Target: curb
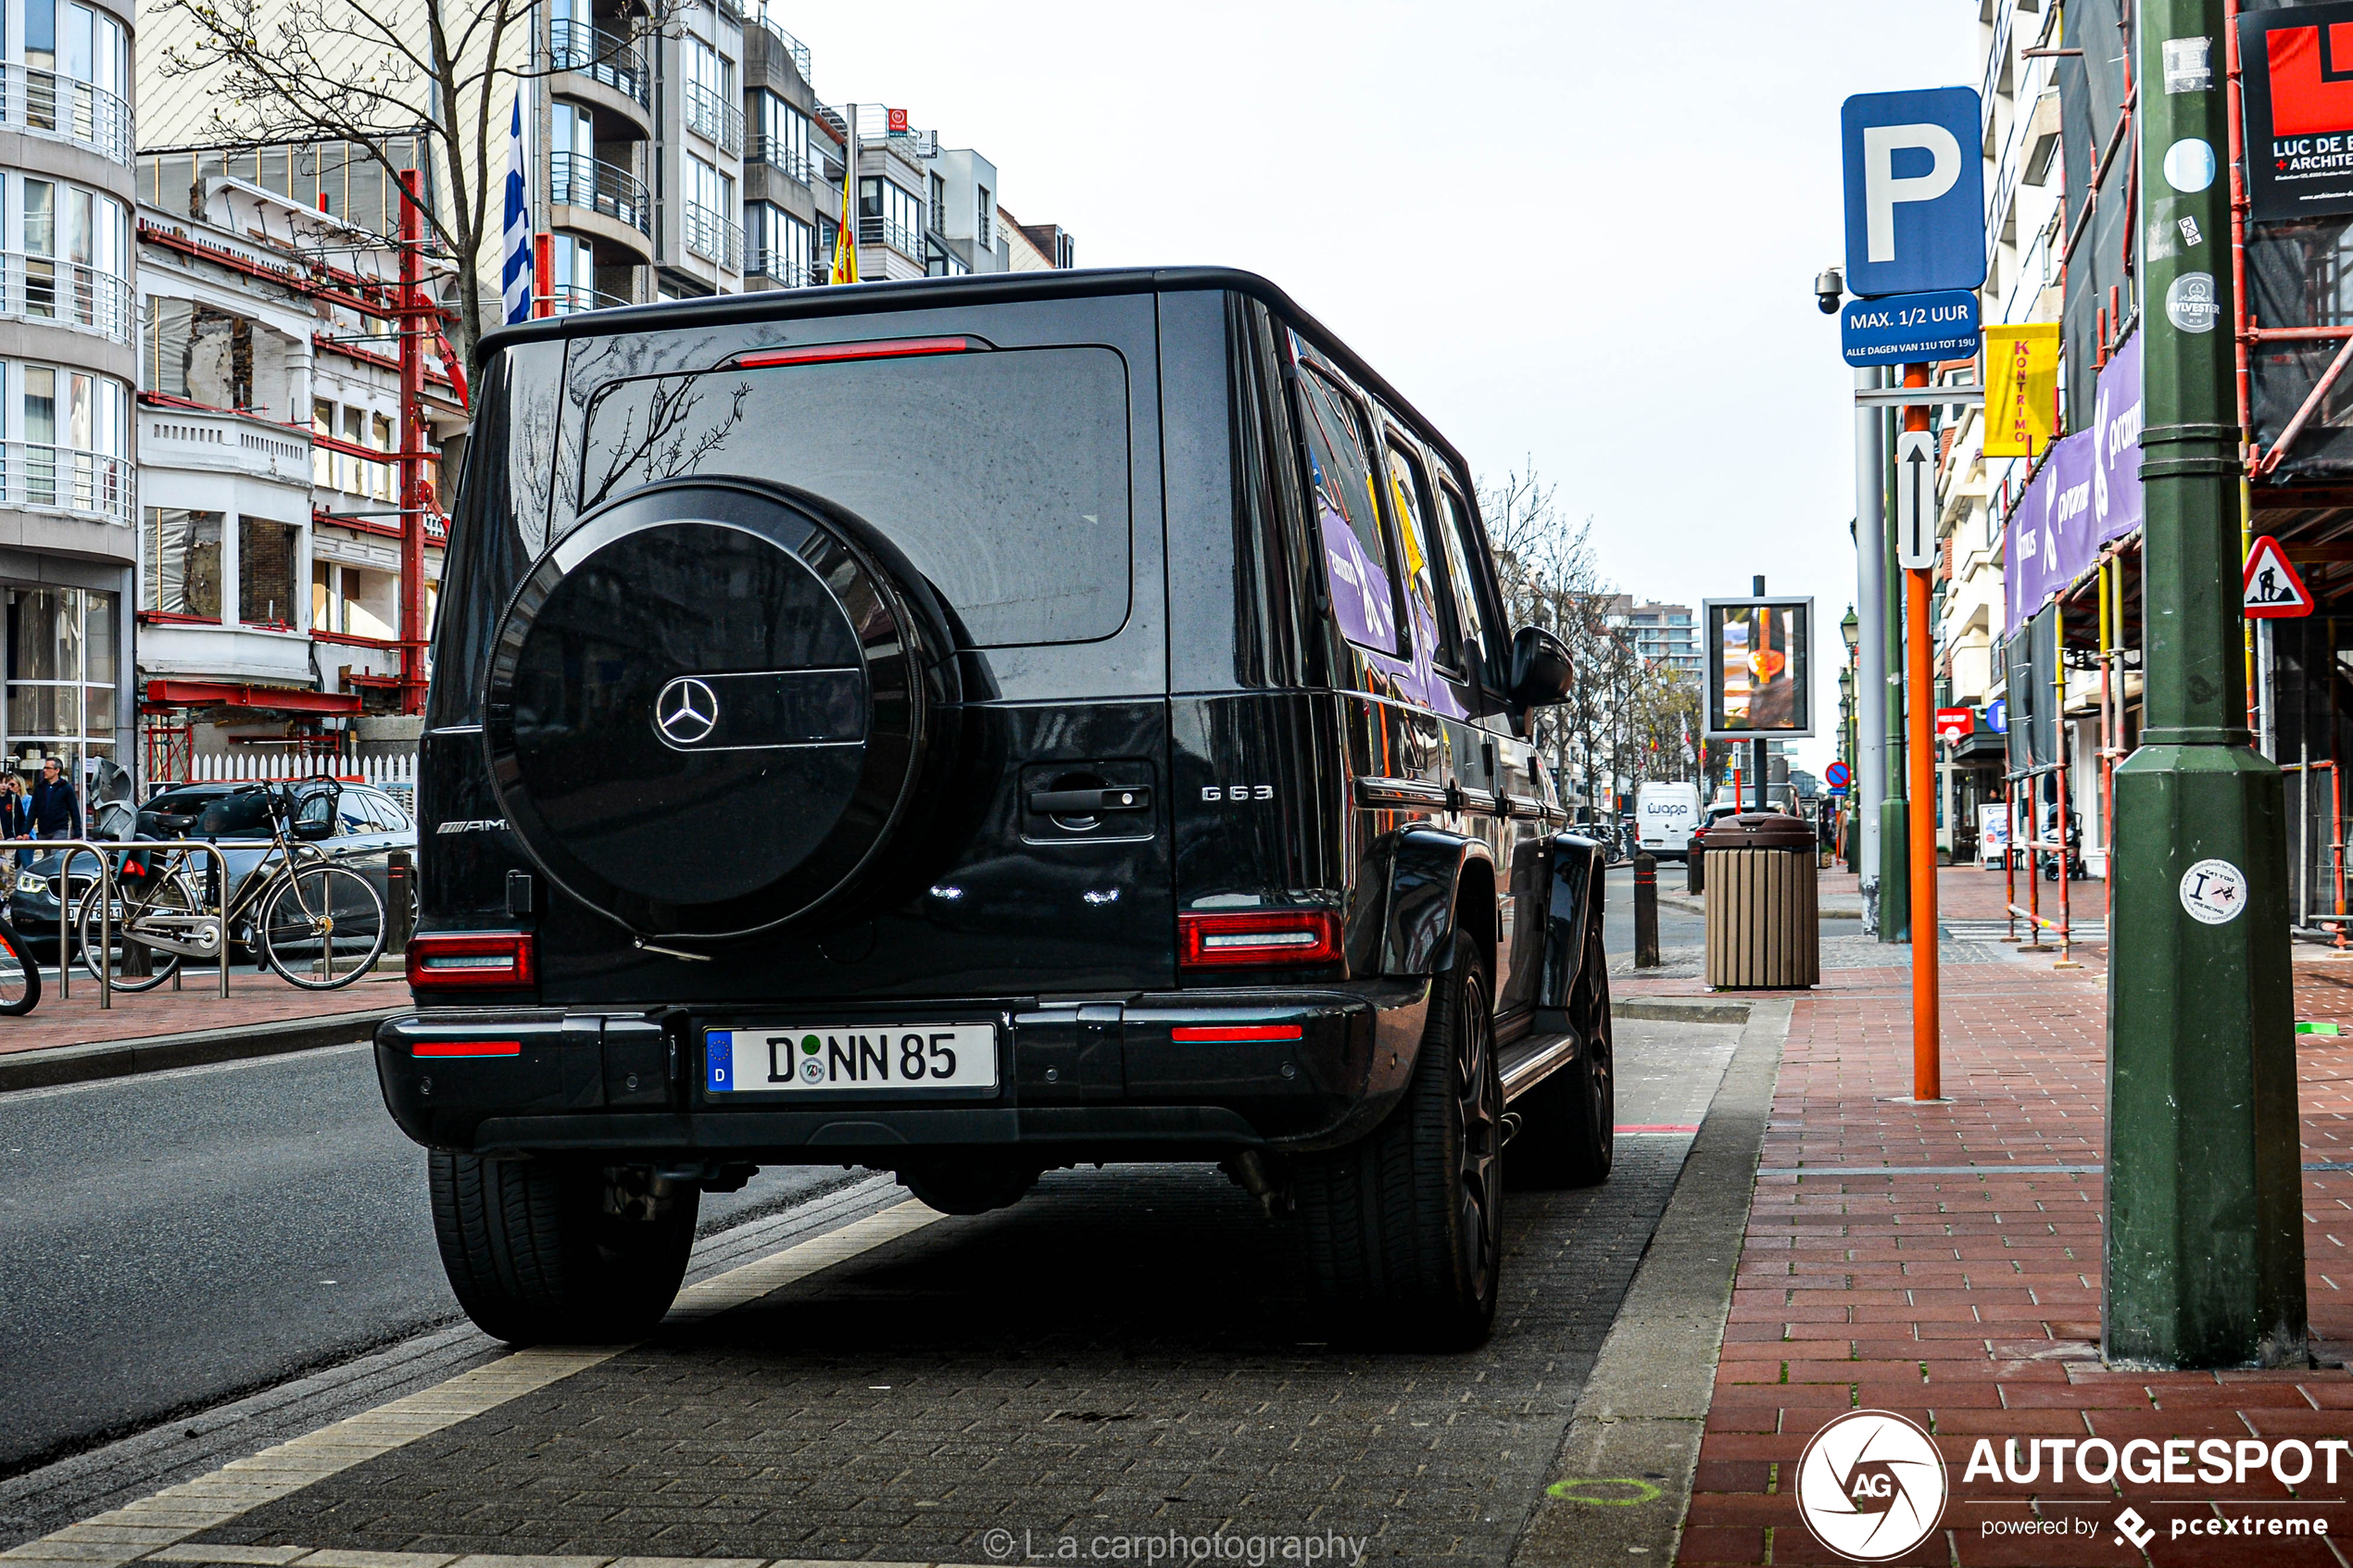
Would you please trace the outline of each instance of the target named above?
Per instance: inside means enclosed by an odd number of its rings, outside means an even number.
[[[209,1030],[34,1049],[0,1057],[0,1092],[96,1081],[155,1072],[340,1046],[371,1038],[379,1022],[412,1010],[406,1006],[265,1022],[235,1028]]]
[[[1660,893],[1658,902],[1662,908],[1671,908],[1686,913],[1705,915],[1705,905],[1701,898]],[[1818,918],[1821,920],[1860,921],[1862,914],[1860,909],[1849,909],[1822,906],[1818,908]]]
[[[1552,1469],[1562,1481],[1603,1479],[1598,1494],[1559,1502],[1542,1497],[1510,1557],[1514,1568],[1625,1562],[1634,1553],[1658,1565],[1674,1562],[1692,1496],[1702,1434],[1710,1410],[1720,1348],[1750,1211],[1755,1178],[1793,1005],[1788,997],[1758,1000],[1691,1148],[1668,1201],[1586,1382]],[[1626,1497],[1609,1487],[1647,1487],[1648,1496]]]
[[[1694,997],[1633,997],[1613,999],[1611,1010],[1613,1017],[1633,1020],[1745,1025],[1755,1004],[1749,1001]]]

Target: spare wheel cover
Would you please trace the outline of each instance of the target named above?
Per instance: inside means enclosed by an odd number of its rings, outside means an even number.
[[[861,530],[821,502],[764,488],[694,482],[643,489],[591,516],[537,563],[502,618],[485,684],[484,736],[496,794],[532,859],[570,894],[643,935],[733,936],[777,924],[824,901],[874,857],[903,813],[926,741],[925,620]]]

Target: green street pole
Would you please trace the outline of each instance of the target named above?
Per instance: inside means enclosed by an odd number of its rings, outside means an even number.
[[[1883,668],[1862,674],[1884,683],[1884,793],[1881,798],[1879,836],[1879,940],[1884,944],[1908,943],[1910,935],[1909,841],[1906,763],[1906,683],[1904,678],[1906,637],[1906,574],[1896,557],[1895,503],[1891,495],[1884,513],[1892,521],[1884,531],[1883,568],[1885,643]],[[1893,487],[1896,429],[1902,420],[1899,408],[1887,411],[1882,450],[1888,454],[1888,481]]]
[[[2115,882],[2112,889],[2104,1350],[2110,1361],[2170,1368],[2306,1365],[2307,1327],[2282,775],[2253,748],[2246,725],[2237,504],[2240,441],[2233,397],[2229,182],[2214,173],[2227,139],[2223,0],[2140,0],[2133,78],[2139,85],[2142,286],[2145,412],[2140,471],[2145,484],[2145,722],[2141,747],[2114,772]]]

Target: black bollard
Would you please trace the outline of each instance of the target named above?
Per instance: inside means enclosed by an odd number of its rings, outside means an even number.
[[[394,954],[404,953],[410,931],[412,898],[411,886],[414,872],[413,854],[404,848],[388,852],[386,873],[386,930],[385,952]]]
[[[1633,892],[1635,965],[1637,969],[1658,967],[1660,963],[1658,934],[1656,859],[1646,852],[1638,852],[1634,859]]]

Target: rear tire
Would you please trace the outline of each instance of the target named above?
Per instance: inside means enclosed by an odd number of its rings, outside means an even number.
[[[1500,1160],[1503,1102],[1485,960],[1470,937],[1456,935],[1450,970],[1436,978],[1424,1040],[1403,1100],[1378,1128],[1353,1145],[1297,1160],[1294,1192],[1317,1304],[1339,1335],[1350,1340],[1414,1349],[1459,1350],[1478,1346],[1491,1333],[1496,1309],[1501,1250]]]
[[[466,1314],[486,1333],[512,1344],[605,1344],[638,1339],[658,1324],[679,1291],[694,1237],[699,1193],[687,1187],[652,1219],[628,1219],[606,1211],[604,1173],[596,1166],[533,1160],[501,1160],[435,1151],[429,1158],[435,1236],[450,1285]]]

